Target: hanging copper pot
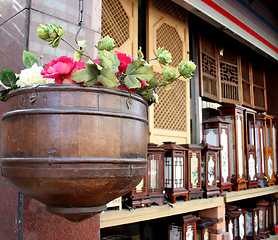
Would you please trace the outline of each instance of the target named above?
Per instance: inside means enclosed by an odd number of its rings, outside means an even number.
[[[72,221],[81,221],[106,209],[105,204],[114,199],[127,193],[137,185],[145,174],[148,136],[147,103],[139,96],[130,92],[117,89],[110,89],[102,87],[82,87],[75,85],[44,85],[32,87],[20,88],[12,91],[7,95],[4,113],[2,117],[3,124],[2,141],[2,175],[21,192],[45,204],[48,211],[66,218]]]

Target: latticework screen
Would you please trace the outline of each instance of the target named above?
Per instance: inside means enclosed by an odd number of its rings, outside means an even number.
[[[247,59],[243,57],[241,59],[241,71],[242,83],[243,99],[243,103],[249,105],[250,107],[252,103],[251,100],[251,80],[249,74],[249,64]]]
[[[179,62],[182,61],[182,56],[183,58],[182,51],[182,42],[180,38],[178,33],[174,27],[164,23],[157,30],[157,34],[156,32],[157,39],[156,43],[157,47],[163,47],[169,51],[172,55],[172,62],[169,64],[174,67],[177,67]]]
[[[102,37],[104,37],[108,35],[115,40],[115,43],[116,47],[120,47],[124,42],[126,42],[129,37],[129,19],[127,14],[120,1],[118,0],[102,0]]]
[[[186,131],[187,129],[186,123],[187,119],[187,115],[185,110],[187,106],[186,101],[187,96],[184,90],[186,87],[186,83],[182,80],[178,80],[172,84],[172,89],[169,91],[164,90],[162,87],[158,89],[159,100],[159,104],[154,105],[154,116],[155,114],[154,123],[154,127],[156,128],[169,130],[182,131]],[[162,75],[156,72],[156,77],[160,80],[162,79]]]
[[[181,7],[177,4],[171,1],[159,0],[154,0],[153,3],[154,7],[160,10],[161,11],[166,13],[182,22],[186,23],[186,11],[185,9]]]

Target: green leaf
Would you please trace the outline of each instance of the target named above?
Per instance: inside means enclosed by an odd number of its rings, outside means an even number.
[[[87,63],[85,69],[78,70],[74,72],[71,76],[71,80],[72,79],[78,83],[84,82],[84,85],[87,86],[92,86],[96,84],[97,82],[97,78],[100,73],[95,64],[89,64]]]
[[[76,52],[75,50],[74,57],[74,61],[80,61],[83,55],[84,51],[85,50],[77,50]]]
[[[97,56],[97,60],[98,58],[101,64],[104,68],[110,68],[113,73],[117,73],[118,72],[118,68],[120,64],[120,62],[118,58],[116,53],[115,52],[103,50],[104,51],[99,51],[98,55]]]
[[[17,78],[15,74],[12,70],[6,69],[5,68],[1,71],[0,75],[0,79],[2,83],[2,84],[8,88],[14,89],[17,88],[16,84]]]
[[[38,61],[35,55],[34,54],[24,50],[23,53],[22,57],[23,63],[26,68],[29,68],[33,66],[33,64],[36,64],[34,63],[38,64]]]
[[[97,78],[97,81],[103,85],[103,86],[111,88],[115,88],[119,86],[120,82],[119,81],[115,75],[111,70],[107,68],[103,68],[101,71],[101,76],[100,74]]]
[[[5,99],[8,93],[11,89],[3,89],[5,90],[1,90],[0,93],[0,101],[5,101]]]
[[[81,40],[83,41],[77,41],[77,42],[79,46],[79,47],[84,48],[88,47],[87,46],[87,41],[85,40]]]
[[[167,91],[172,89],[171,85],[169,84],[165,85],[164,86],[164,90],[166,90]]]
[[[136,61],[132,61],[127,67],[126,72],[127,75],[124,80],[125,84],[128,88],[140,88],[141,86],[141,81],[144,81],[149,82],[154,76],[154,74],[152,68],[143,65],[145,61],[141,61],[135,60]]]

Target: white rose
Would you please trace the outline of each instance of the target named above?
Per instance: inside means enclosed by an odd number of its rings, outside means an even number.
[[[44,78],[42,77],[41,72],[43,69],[40,65],[40,68],[36,63],[30,68],[29,68],[22,70],[20,74],[17,76],[19,76],[19,80],[16,82],[17,86],[22,87],[35,85],[40,84],[45,84],[54,83],[55,81],[54,79]]]

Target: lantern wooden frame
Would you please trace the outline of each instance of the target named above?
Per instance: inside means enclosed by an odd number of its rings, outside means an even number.
[[[124,202],[129,206],[127,207],[131,207],[134,209],[137,207],[143,207],[147,206],[149,207],[151,206],[151,202],[150,197],[148,193],[148,164],[147,164],[144,177],[143,178],[139,184],[127,194],[126,194],[124,198]]]
[[[249,239],[253,239],[257,240],[260,239],[259,230],[259,208],[255,207],[256,208],[249,208],[245,209],[246,211],[246,238]]]
[[[232,104],[233,105],[224,105],[219,108],[221,117],[224,117],[226,121],[231,121],[230,130],[231,128],[230,134],[231,138],[230,143],[231,165],[231,181],[233,184],[233,189],[237,191],[244,189],[247,190],[247,181],[245,177],[245,153],[244,146],[245,142],[244,133],[244,117],[243,112],[245,108],[241,106]]]
[[[266,201],[263,199],[261,199],[256,205],[259,210],[259,233],[261,238],[266,239],[270,236],[269,219],[270,208],[270,204]]]
[[[209,218],[202,217],[196,222],[197,232],[197,239],[200,240],[209,240],[210,238],[211,229],[214,225],[216,223]]]
[[[264,126],[265,126],[264,122],[265,122],[264,118],[257,116],[256,115],[255,122],[255,129],[256,149],[257,177],[259,183],[258,184],[259,187],[265,187],[268,183],[265,179],[265,168],[266,170],[265,161],[265,139],[264,141],[265,131]]]
[[[218,158],[219,151],[223,149],[222,147],[213,146],[206,143],[203,143],[202,158],[202,164],[203,174],[202,185],[204,192],[205,197],[210,198],[208,197],[219,196],[220,194],[220,189],[217,185]]]
[[[273,151],[274,167],[276,182],[277,185],[278,177],[278,164],[277,159],[278,155],[276,154],[278,154],[277,150],[278,150],[277,146],[278,140],[277,142],[278,138],[278,130],[277,132],[278,126],[278,120],[277,118],[273,118],[272,121],[272,127],[273,143]]]
[[[269,224],[270,232],[271,234],[275,234],[275,229],[278,224],[278,218],[277,220],[278,214],[277,216],[278,210],[278,198],[274,196],[270,196],[268,199],[269,205],[270,203],[269,209],[270,207],[269,220]]]
[[[226,121],[222,118],[218,116],[216,116],[203,121],[203,137],[208,144],[215,146],[221,146],[223,149],[219,153],[218,162],[219,170],[217,178],[218,185],[221,193],[225,190],[231,191],[232,187],[230,169],[230,146],[229,142],[230,138],[229,127],[230,123]]]
[[[203,148],[203,146],[199,144],[182,144],[181,146],[185,148],[186,148],[185,156],[187,157],[185,158],[187,170],[186,186],[189,193],[188,196],[189,196],[189,200],[191,199],[202,198],[203,196],[204,191],[202,189],[201,167],[201,152]]]
[[[236,234],[236,223],[238,216],[239,218],[240,213],[236,208],[236,206],[230,206],[226,205],[226,231],[229,232],[230,236],[230,239],[237,239],[235,238]]]
[[[264,126],[265,132],[264,130],[265,136],[264,138],[265,142],[264,148],[265,158],[265,163],[266,169],[265,173],[268,181],[268,185],[270,186],[275,185],[276,181],[274,165],[274,159],[273,142],[273,138],[272,123],[273,117],[269,115],[263,115],[263,114],[259,116],[262,117],[263,117],[265,121],[264,122]]]
[[[150,143],[148,145],[148,158],[147,156],[148,162],[148,189],[151,202],[157,204],[161,206],[165,202],[164,183],[164,160],[165,150],[157,145],[158,144]]]
[[[197,240],[196,223],[198,219],[200,218],[193,215],[187,215],[183,216],[180,222],[171,224],[168,227],[168,239],[171,240],[186,240],[188,239],[193,240]],[[177,231],[179,236],[178,238],[173,238],[172,234],[174,229],[175,233],[175,235]]]
[[[186,149],[178,145],[174,142],[164,142],[164,144],[160,146],[165,150],[164,171],[164,187],[167,195],[172,203],[175,203],[177,197],[183,197],[186,201],[189,198],[188,193],[186,186],[187,171],[186,166],[185,155]]]
[[[239,231],[237,232],[236,230],[235,235],[236,239],[242,240],[246,239],[246,210],[243,209],[239,207],[237,207],[237,211],[239,212],[239,216],[236,219],[237,223],[236,224],[238,227],[238,229],[235,229]]]
[[[258,188],[257,174],[256,157],[256,148],[255,127],[255,117],[256,111],[255,111],[251,109],[245,108],[244,114],[245,118],[245,135],[246,139],[245,143],[246,163],[247,181],[248,179],[247,186],[248,189],[253,188]]]

